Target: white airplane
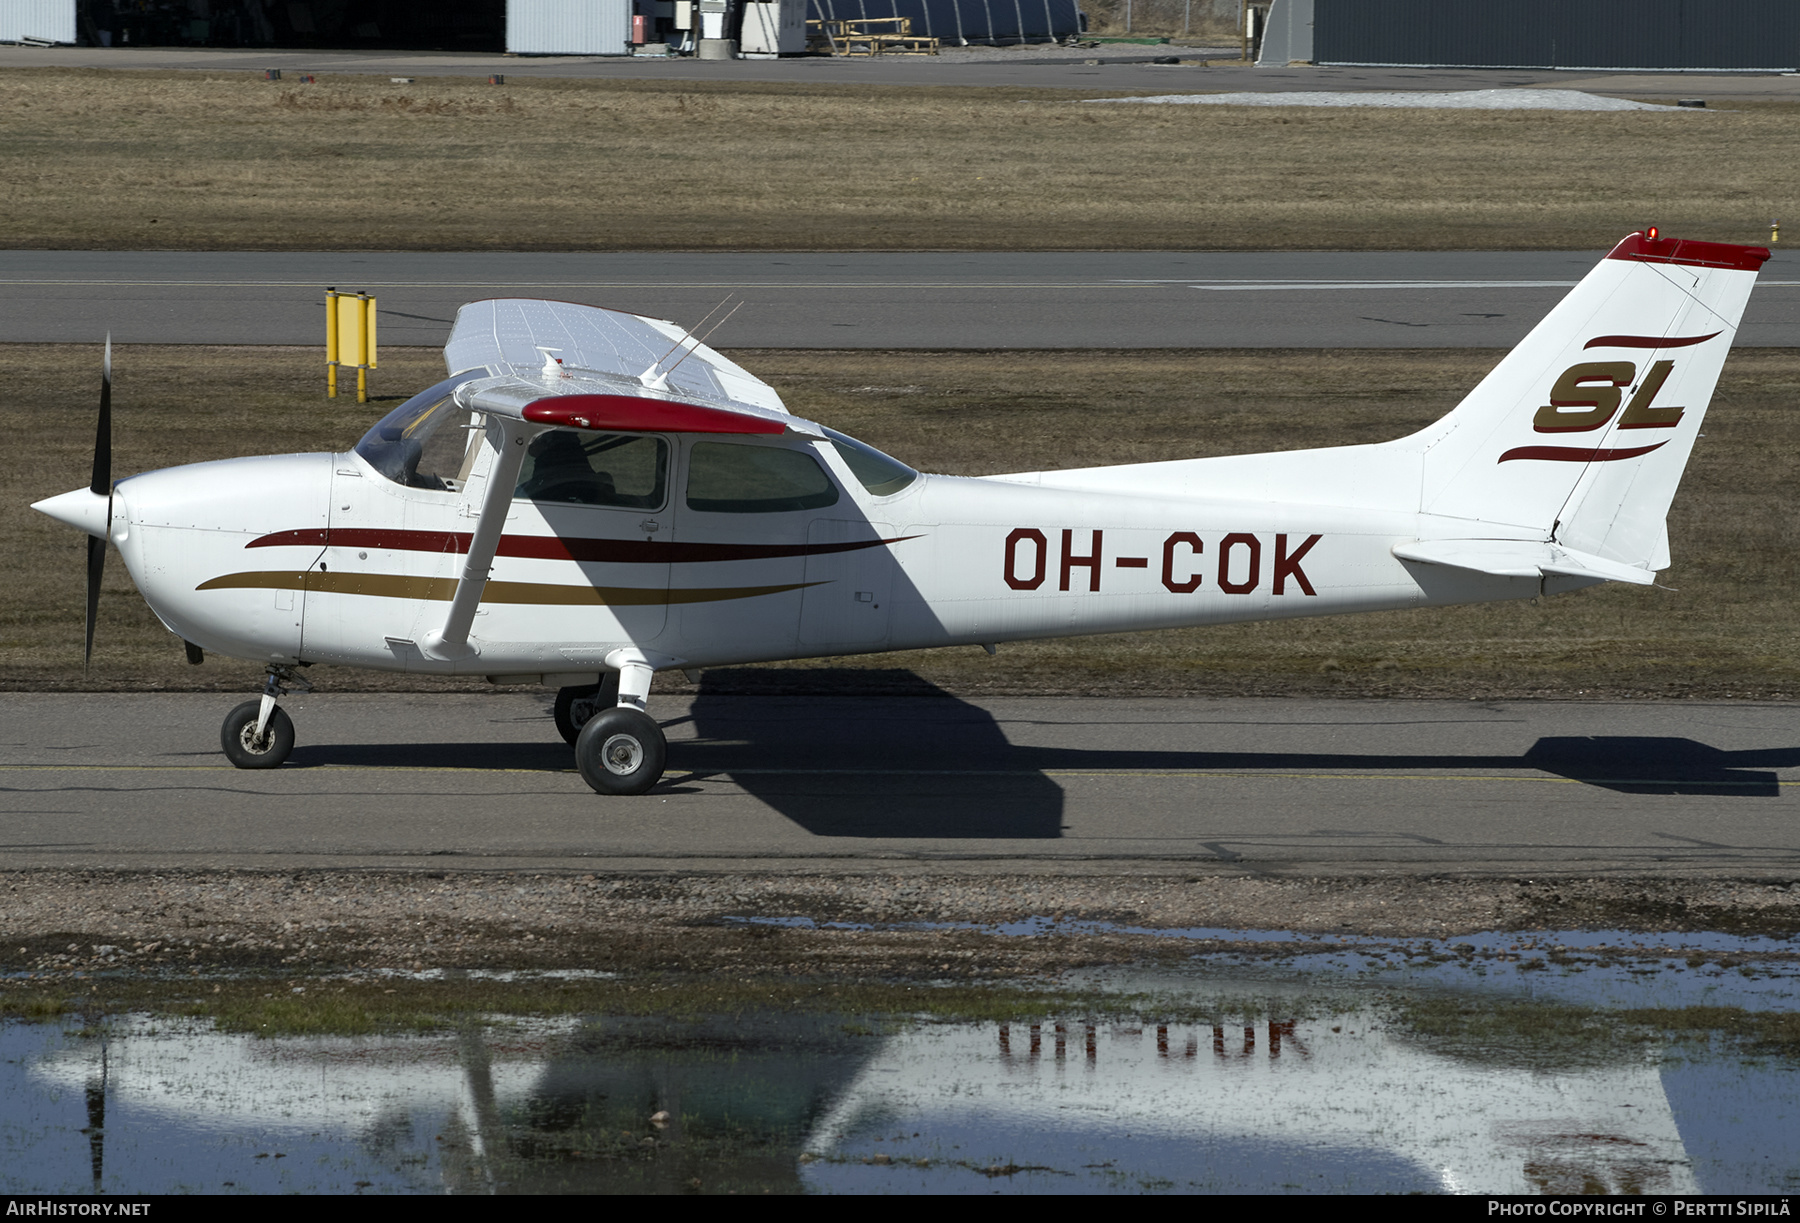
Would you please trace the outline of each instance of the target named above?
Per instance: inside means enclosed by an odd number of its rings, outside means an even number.
[[[674,324],[580,305],[508,298],[463,306],[445,350],[450,376],[387,415],[350,452],[230,459],[110,480],[110,356],[91,484],[34,507],[89,534],[88,651],[106,539],[117,546],[146,601],[197,662],[205,649],[266,664],[264,695],[232,710],[221,731],[225,754],[240,768],[276,767],[290,754],[295,731],[276,701],[315,663],[558,687],[557,720],[584,778],[600,793],[643,794],[664,772],[665,738],[645,707],[655,671],[908,649],[1534,597],[1613,580],[1647,585],[1670,561],[1664,520],[1766,249],[1663,238],[1653,228],[1625,238],[1449,415],[1411,436],[1380,444],[969,478],[924,475],[856,440],[788,413],[775,391]]]

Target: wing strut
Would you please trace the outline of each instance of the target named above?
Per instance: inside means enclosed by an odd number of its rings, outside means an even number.
[[[467,640],[488,579],[509,512],[529,440],[545,428],[517,419],[490,413],[487,417],[502,433],[499,451],[489,472],[480,514],[444,626],[426,635],[420,647],[426,656],[443,662],[467,658],[478,652]]]

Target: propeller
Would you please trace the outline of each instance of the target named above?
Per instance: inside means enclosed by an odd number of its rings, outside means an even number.
[[[111,394],[112,376],[110,338],[109,332],[106,341],[90,492],[107,497],[107,521],[109,533],[112,512],[111,443]],[[106,538],[89,535],[87,539],[86,634],[84,656],[84,672],[88,669],[92,654],[99,598],[107,545]]]

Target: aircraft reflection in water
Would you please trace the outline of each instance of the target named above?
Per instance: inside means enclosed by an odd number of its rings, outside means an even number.
[[[601,793],[644,793],[662,776],[667,743],[646,705],[654,671],[835,655],[1535,597],[1614,580],[1647,585],[1670,563],[1665,518],[1766,249],[1659,238],[1654,229],[1624,239],[1447,417],[1411,436],[1383,444],[961,479],[923,475],[862,443],[790,414],[774,390],[671,323],[564,303],[504,299],[464,306],[445,350],[450,377],[389,414],[351,452],[229,460],[111,480],[109,376],[90,486],[37,503],[40,510],[89,534],[89,643],[107,540],[116,545],[148,603],[197,660],[205,649],[266,664],[264,696],[233,709],[221,731],[225,754],[240,767],[275,767],[292,749],[295,729],[277,699],[315,662],[558,687],[557,721],[587,782]]]
[[[176,1186],[348,1190],[358,1181],[413,1191],[673,1189],[731,1183],[746,1191],[894,1189],[1092,1191],[1146,1185],[1222,1191],[1698,1192],[1658,1071],[1657,1049],[1633,1045],[1623,1062],[1567,1069],[1528,1068],[1437,1053],[1359,1008],[1316,1020],[1196,1025],[926,1025],[888,1038],[845,1036],[842,1017],[753,1016],[631,1030],[623,1021],[548,1023],[447,1037],[272,1040],[129,1025],[105,1043],[80,1040],[38,1056],[24,1046],[44,1028],[0,1028],[12,1077],[0,1097],[16,1129],[29,1094],[34,1122],[1,1181],[12,1191],[83,1190],[89,1177],[109,1192],[165,1192]],[[106,1059],[103,1141],[88,1131],[102,1058]],[[997,1165],[1019,1168],[1001,1185],[978,1174]],[[661,1129],[646,1120],[661,1109],[670,1115]]]
[[[1364,1011],[1326,1020],[1147,1027],[1083,1023],[921,1028],[888,1040],[809,1137],[808,1151],[848,1156],[939,1157],[951,1141],[961,1142],[966,1156],[1069,1170],[1117,1159],[1120,1171],[1229,1193],[1280,1189],[1505,1194],[1699,1192],[1652,1055],[1617,1066],[1560,1072],[1463,1062],[1387,1033],[1379,1017]],[[852,1186],[828,1163],[808,1170],[819,1187]],[[869,1141],[916,1129],[924,1141]],[[1129,1134],[1129,1143],[1108,1144],[1103,1137]]]

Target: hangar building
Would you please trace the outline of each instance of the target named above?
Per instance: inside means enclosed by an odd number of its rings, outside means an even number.
[[[1381,66],[1677,70],[1795,71],[1800,65],[1800,5],[1791,0],[1480,0],[1272,0],[1264,18],[1259,66],[1305,62],[1333,66]]]
[[[0,0],[0,41],[119,46],[162,46],[430,50],[540,54],[630,54],[633,40],[654,42],[701,27],[703,13],[720,13],[730,32],[765,9],[782,8],[787,24],[813,19],[907,17],[914,33],[950,44],[1057,40],[1079,32],[1078,0],[355,0],[31,0]]]

